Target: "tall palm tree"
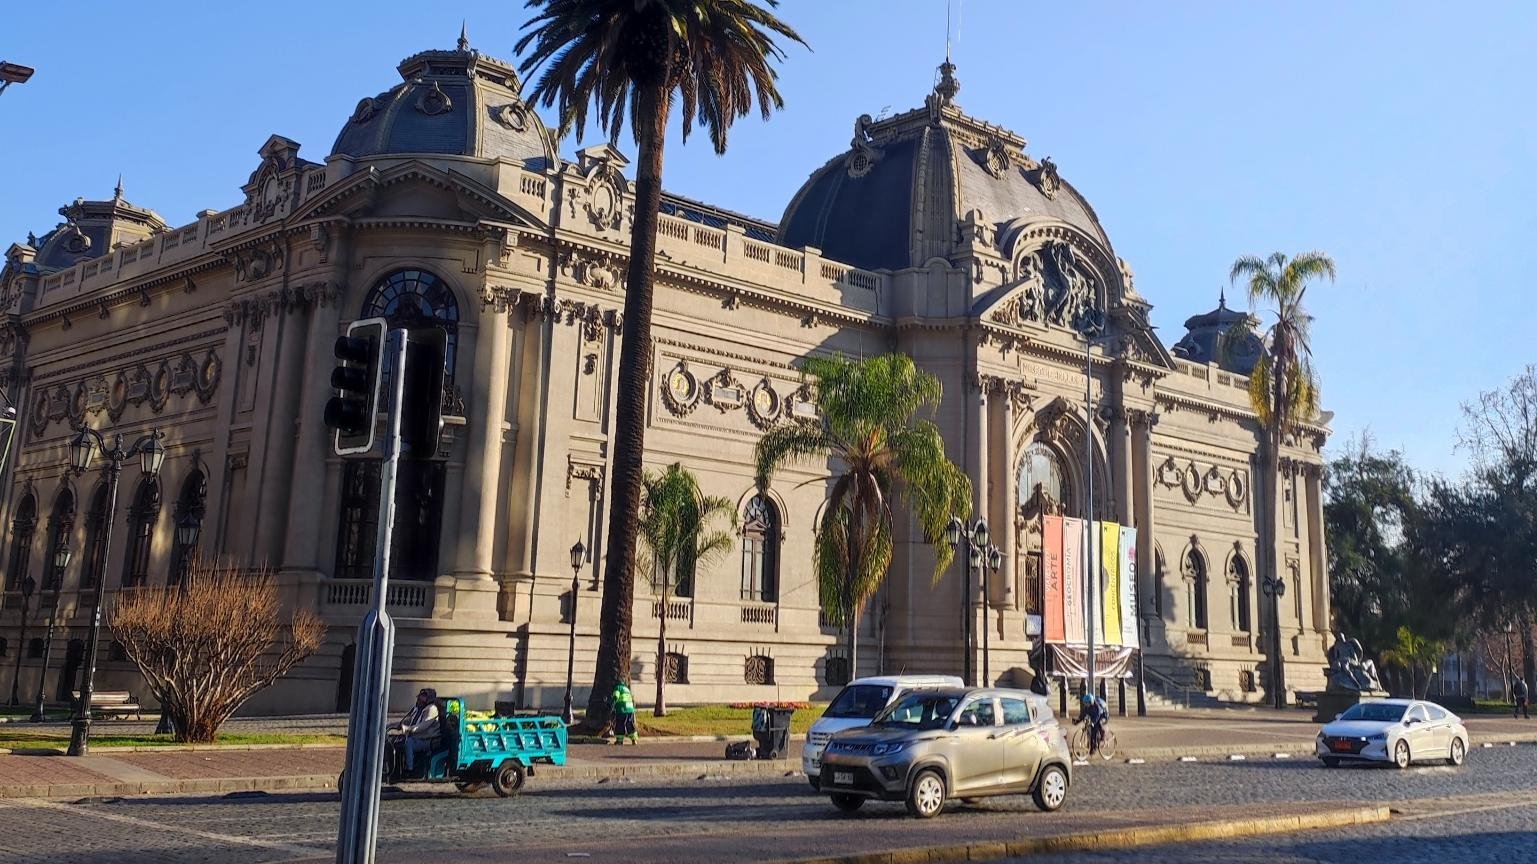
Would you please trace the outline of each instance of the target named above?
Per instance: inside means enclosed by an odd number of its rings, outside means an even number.
[[[698,566],[710,563],[731,548],[733,542],[731,532],[707,529],[706,525],[724,517],[732,526],[736,525],[736,513],[731,501],[722,497],[702,495],[694,475],[677,462],[660,473],[647,471],[644,477],[644,496],[639,523],[639,535],[650,554],[642,561],[650,571],[652,583],[660,595],[661,605],[656,657],[656,689],[654,716],[666,716],[664,689],[666,674],[666,611],[672,592],[680,587],[686,579],[692,582]]]
[[[1264,348],[1249,377],[1248,395],[1265,435],[1265,452],[1269,507],[1262,532],[1267,555],[1263,557],[1262,577],[1274,585],[1284,585],[1279,569],[1280,553],[1276,528],[1281,465],[1280,450],[1287,434],[1317,415],[1319,384],[1311,363],[1309,333],[1312,319],[1303,305],[1309,283],[1325,276],[1332,282],[1337,274],[1333,260],[1322,252],[1307,252],[1290,259],[1278,251],[1265,260],[1255,256],[1243,256],[1233,263],[1229,278],[1235,285],[1244,280],[1251,306],[1273,303],[1274,322],[1264,335]],[[1278,598],[1271,594],[1271,693],[1274,707],[1284,708],[1286,699],[1282,664]],[[1242,323],[1227,344],[1239,344],[1248,325]]]
[[[606,698],[617,680],[628,676],[638,509],[641,496],[645,393],[650,379],[652,295],[665,135],[675,97],[680,102],[684,140],[696,125],[706,130],[717,153],[724,153],[731,124],[756,106],[765,119],[783,105],[771,61],[784,59],[775,36],[804,44],[798,35],[771,13],[775,0],[528,0],[533,15],[517,45],[525,75],[543,68],[530,98],[559,112],[561,132],[584,133],[589,109],[596,109],[597,125],[616,144],[628,119],[638,151],[614,426],[611,499],[597,663],[584,726],[591,732],[607,725],[610,707]]]
[[[938,378],[918,369],[908,355],[888,354],[855,361],[841,357],[807,359],[804,371],[816,380],[816,404],[820,417],[814,422],[793,422],[771,428],[756,447],[756,480],[759,490],[767,490],[775,471],[790,460],[829,459],[833,462],[830,493],[815,540],[814,563],[822,608],[840,621],[847,636],[851,676],[857,676],[857,628],[860,608],[878,591],[891,562],[894,545],[894,509],[900,496],[911,507],[926,540],[935,546],[937,579],[952,560],[952,548],[942,540],[951,516],[970,516],[971,482],[946,456],[943,438],[933,421],[913,417],[922,409],[936,410],[943,396]]]

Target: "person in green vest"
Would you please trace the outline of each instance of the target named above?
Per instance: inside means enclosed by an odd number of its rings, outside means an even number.
[[[611,697],[613,716],[614,742],[616,746],[621,745],[627,736],[633,744],[638,744],[636,729],[635,707],[633,695],[627,683],[621,679],[616,685]]]

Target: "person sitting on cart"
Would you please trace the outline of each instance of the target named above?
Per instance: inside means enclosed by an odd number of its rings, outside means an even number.
[[[622,679],[617,682],[611,697],[615,746],[622,745],[627,736],[633,744],[638,744],[636,729],[635,708],[633,695],[627,683]]]
[[[438,742],[441,733],[440,714],[437,704],[436,690],[424,687],[417,695],[416,702],[400,722],[390,728],[400,730],[404,737],[403,745],[407,774],[414,774],[417,753],[430,754]]]

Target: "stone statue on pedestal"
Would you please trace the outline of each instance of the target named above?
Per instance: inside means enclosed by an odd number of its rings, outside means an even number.
[[[1374,662],[1365,656],[1359,641],[1347,637],[1341,632],[1335,634],[1335,641],[1328,651],[1329,666],[1329,689],[1363,692],[1381,692],[1380,682]]]

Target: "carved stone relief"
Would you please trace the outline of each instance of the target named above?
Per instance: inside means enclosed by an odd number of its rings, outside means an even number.
[[[662,393],[665,405],[675,416],[685,416],[691,412],[698,403],[702,386],[685,361],[680,360],[668,373],[662,387]]]
[[[767,429],[779,419],[784,400],[774,388],[771,380],[765,376],[753,389],[748,400],[748,414],[752,422],[761,429]]]
[[[1193,504],[1207,496],[1220,500],[1233,509],[1241,510],[1248,497],[1248,483],[1246,471],[1213,464],[1201,466],[1193,460],[1186,460],[1182,463],[1171,455],[1158,465],[1155,474],[1155,483],[1166,488],[1180,490],[1187,501]]]
[[[82,423],[88,415],[107,414],[111,421],[117,422],[131,406],[147,405],[154,413],[162,413],[172,395],[183,397],[193,394],[200,404],[209,404],[218,388],[222,375],[222,361],[215,349],[209,347],[199,361],[191,352],[144,362],[112,372],[97,373],[70,383],[61,383],[38,391],[31,414],[30,430],[33,438],[40,438],[54,422]]]
[[[856,179],[866,176],[883,155],[883,151],[875,146],[869,130],[874,121],[869,114],[862,114],[855,122],[855,130],[850,145],[850,151],[845,160],[846,169],[849,176]]]
[[[1039,322],[1081,331],[1092,323],[1103,320],[1104,312],[1102,280],[1088,262],[1081,260],[1069,243],[1053,240],[1020,258],[1018,265],[1020,289],[989,316],[996,322],[1017,327],[1026,322]]]

